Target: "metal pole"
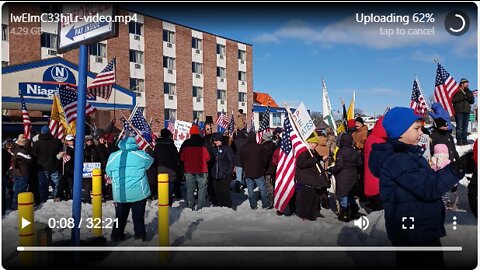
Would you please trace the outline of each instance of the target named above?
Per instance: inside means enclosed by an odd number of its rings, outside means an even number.
[[[79,224],[81,216],[82,186],[82,175],[83,169],[85,122],[86,94],[87,70],[87,62],[88,50],[87,45],[80,45],[79,54],[78,87],[77,114],[76,125],[75,150],[74,173],[73,202],[72,209],[72,215],[74,219],[74,227],[72,230],[71,238],[73,246],[80,246],[80,231]]]

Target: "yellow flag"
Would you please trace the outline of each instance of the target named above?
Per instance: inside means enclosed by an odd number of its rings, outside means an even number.
[[[355,90],[353,93],[352,99],[347,112],[347,120],[350,120],[355,118],[354,115],[354,111],[355,95]]]
[[[62,107],[57,95],[55,95],[53,100],[51,112],[51,118],[61,123],[63,126],[65,130],[65,134],[70,134],[75,136],[76,132],[76,121],[74,121],[69,125],[66,121],[64,114],[63,107]]]

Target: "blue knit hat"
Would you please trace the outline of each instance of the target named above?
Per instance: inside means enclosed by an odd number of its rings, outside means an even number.
[[[401,135],[407,131],[414,122],[423,118],[419,115],[415,114],[414,110],[410,108],[400,107],[396,107],[388,111],[383,120],[383,126],[386,132],[389,139],[398,139]]]
[[[49,127],[45,125],[45,127],[44,125],[41,129],[41,133],[44,134],[50,133]]]

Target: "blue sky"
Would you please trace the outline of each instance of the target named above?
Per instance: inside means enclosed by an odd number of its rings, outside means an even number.
[[[322,111],[321,80],[325,79],[333,110],[340,110],[340,97],[344,98],[348,107],[354,89],[356,93],[355,107],[371,115],[383,112],[386,106],[409,106],[414,74],[417,74],[427,99],[433,94],[436,66],[432,59],[436,58],[457,81],[464,77],[469,79],[471,89],[477,89],[478,81],[477,56],[477,28],[476,7],[473,3],[464,5],[436,3],[434,7],[430,4],[404,3],[389,4],[343,3],[339,4],[309,3],[154,3],[150,4],[123,4],[125,8],[253,45],[253,69],[254,91],[270,93],[279,105],[285,102],[294,107],[303,102],[311,111]],[[469,31],[461,36],[452,36],[445,31],[444,22],[445,15],[454,10],[461,10],[468,13],[471,22]],[[370,23],[366,25],[356,22],[356,12],[365,14],[388,15],[409,15],[409,24],[395,23]],[[434,35],[380,35],[380,27],[395,29],[433,29]],[[412,23],[412,15],[416,12],[434,13],[435,23]]]

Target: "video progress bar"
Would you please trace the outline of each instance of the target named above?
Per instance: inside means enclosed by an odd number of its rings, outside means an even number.
[[[218,246],[214,247],[208,246],[191,246],[193,247],[177,246],[148,247],[142,246],[114,246],[110,247],[88,246],[75,247],[69,246],[52,246],[48,247],[42,246],[19,246],[16,251],[184,251],[192,252],[225,251],[331,251],[339,252],[344,251],[458,251],[462,251],[462,246],[434,247],[402,247],[380,246],[350,246],[346,247],[332,246],[317,247],[281,246],[266,246],[262,247],[258,246]]]

